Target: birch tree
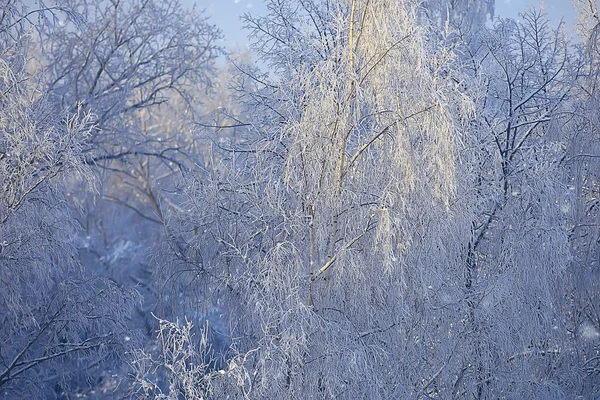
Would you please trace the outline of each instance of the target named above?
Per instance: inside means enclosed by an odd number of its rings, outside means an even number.
[[[278,74],[276,79],[240,66],[239,95],[249,108],[246,141],[214,148],[225,155],[209,174],[210,179],[192,185],[186,221],[192,247],[203,256],[180,261],[180,268],[167,275],[189,294],[194,282],[206,282],[198,292],[211,293],[232,316],[231,334],[237,354],[212,387],[240,397],[332,397],[407,398],[450,392],[455,352],[461,339],[460,317],[446,305],[461,301],[459,278],[463,273],[460,250],[468,241],[469,223],[463,205],[456,202],[456,150],[462,140],[459,128],[473,111],[473,102],[456,90],[444,67],[452,57],[449,53],[428,54],[413,6],[404,2],[285,2],[268,2],[270,13],[263,18],[245,18],[259,58]]]
[[[168,299],[200,326],[210,306],[224,310],[229,322],[227,362],[201,377],[202,397],[226,395],[241,398],[566,398],[580,392],[572,330],[565,298],[570,288],[566,270],[571,260],[564,165],[574,90],[582,65],[570,49],[561,28],[552,27],[541,12],[533,10],[521,16],[521,21],[498,20],[492,29],[480,26],[480,32],[463,32],[460,24],[435,34],[441,20],[431,17],[423,22],[423,9],[407,1],[289,1],[268,1],[268,16],[244,18],[258,59],[269,67],[269,73],[235,62],[237,95],[246,109],[236,120],[204,129],[240,129],[235,139],[214,143],[209,164],[188,181],[186,209],[170,223],[184,238],[164,252],[158,279],[169,289]],[[198,380],[197,369],[183,368],[180,376]],[[136,387],[146,387],[150,374],[141,374]],[[172,356],[157,361],[167,369]],[[585,364],[593,372],[596,364]]]

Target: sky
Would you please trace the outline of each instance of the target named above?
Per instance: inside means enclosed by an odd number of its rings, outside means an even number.
[[[184,5],[191,6],[195,3],[198,8],[206,10],[207,15],[211,16],[211,21],[223,31],[224,37],[224,45],[231,50],[240,49],[246,47],[248,43],[239,18],[245,13],[258,15],[267,13],[263,0],[181,0]],[[496,0],[496,17],[509,17],[518,18],[518,13],[525,11],[530,7],[542,4],[552,21],[557,23],[563,16],[568,29],[572,28],[575,22],[575,12],[571,0]]]
[[[242,28],[242,23],[239,18],[245,13],[249,13],[257,15],[264,15],[267,11],[263,0],[181,0],[183,5],[190,6],[195,3],[197,7],[206,11],[207,15],[211,17],[210,21],[223,31],[225,45],[228,49],[233,50],[246,47],[248,43],[245,33]]]
[[[572,0],[547,0],[543,1],[537,0],[496,0],[496,17],[512,17],[517,18],[519,13],[525,11],[530,7],[538,7],[541,5],[553,22],[557,23],[563,18],[568,29],[572,29],[576,21],[576,15]]]

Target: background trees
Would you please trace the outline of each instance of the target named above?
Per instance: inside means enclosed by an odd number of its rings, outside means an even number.
[[[214,263],[206,273],[204,261],[198,274],[220,288],[220,299],[251,306],[247,309],[228,303],[230,313],[256,317],[235,325],[232,335],[247,338],[237,343],[245,362],[254,396],[307,393],[313,396],[337,396],[359,392],[368,397],[403,397],[471,392],[484,398],[485,372],[507,362],[481,353],[481,345],[472,346],[482,330],[473,319],[477,301],[467,284],[471,223],[477,200],[468,189],[477,171],[461,166],[459,152],[466,159],[464,144],[476,119],[475,104],[457,85],[468,78],[454,68],[454,59],[447,52],[429,53],[413,8],[400,3],[392,5],[375,2],[364,4],[301,3],[296,10],[291,2],[271,3],[269,17],[246,20],[258,44],[259,57],[285,78],[271,83],[252,69],[241,74],[240,89],[252,110],[265,110],[246,122],[252,127],[241,146],[232,142],[210,184],[199,183],[191,197],[192,209],[202,210],[195,220],[206,236],[199,235],[198,243],[205,244],[213,238],[227,256],[225,269]],[[211,203],[219,217],[208,218]],[[507,360],[512,353],[502,348]]]
[[[566,215],[560,210],[565,191],[561,161],[565,155],[567,128],[568,102],[578,74],[577,59],[569,53],[564,33],[551,28],[544,15],[533,10],[521,16],[522,22],[499,20],[493,29],[482,32],[483,40],[470,40],[464,47],[469,59],[464,63],[468,72],[480,86],[480,118],[471,138],[477,154],[474,159],[475,175],[472,183],[476,214],[472,224],[472,240],[469,245],[465,285],[472,296],[468,301],[476,325],[477,337],[482,340],[473,356],[484,364],[475,368],[476,396],[491,396],[488,390],[512,393],[531,393],[526,396],[558,397],[557,382],[550,372],[561,363],[560,356],[548,356],[567,337],[567,328],[562,320],[566,312],[559,287],[565,282],[565,271],[570,259],[567,240]],[[493,376],[497,374],[510,377],[499,383]],[[515,378],[517,369],[528,373]]]
[[[568,193],[564,203],[572,217],[569,225],[571,252],[574,257],[569,269],[572,279],[569,297],[572,303],[570,328],[576,339],[576,350],[573,355],[581,369],[580,384],[589,393],[596,393],[592,382],[598,379],[600,371],[598,353],[599,349],[597,340],[600,329],[598,315],[598,250],[597,199],[598,186],[597,175],[598,142],[597,107],[597,91],[598,33],[597,2],[579,1],[575,4],[579,13],[579,22],[577,31],[582,41],[581,48],[583,63],[577,89],[578,96],[573,105],[572,134],[564,164],[569,168]]]
[[[119,375],[127,345],[140,345],[138,333],[130,321],[137,292],[118,285],[148,284],[139,265],[144,265],[147,248],[131,242],[127,235],[141,235],[139,222],[131,231],[121,230],[124,213],[103,206],[99,211],[98,193],[142,215],[148,214],[160,224],[161,198],[153,193],[155,182],[179,171],[182,158],[192,160],[190,134],[168,140],[168,136],[181,126],[158,124],[160,113],[143,113],[177,96],[193,105],[195,93],[209,78],[212,61],[221,50],[214,44],[219,32],[196,13],[187,13],[175,2],[104,3],[64,3],[59,6],[28,9],[11,0],[2,6],[2,133],[0,167],[2,182],[2,354],[1,386],[6,396],[21,392],[52,396],[103,388],[113,392],[125,374]],[[102,165],[104,172],[98,176],[93,168]],[[147,296],[152,293],[145,285],[139,288]],[[129,183],[135,190],[126,192],[121,189]],[[116,173],[125,171],[128,181]],[[107,275],[114,279],[98,278],[97,274]],[[186,105],[179,114],[192,109]]]
[[[207,22],[201,11],[183,9],[178,1],[93,2],[67,1],[63,5],[81,17],[47,29],[42,34],[48,74],[48,91],[57,97],[63,107],[78,103],[94,112],[97,129],[84,150],[87,163],[95,167],[99,173],[98,193],[90,195],[80,186],[71,187],[74,196],[84,209],[81,222],[85,230],[81,257],[89,268],[109,276],[124,285],[136,285],[144,292],[146,301],[139,309],[142,326],[150,333],[153,328],[149,311],[156,305],[157,291],[150,287],[152,247],[164,237],[163,224],[166,210],[179,207],[181,175],[197,163],[202,164],[203,148],[192,131],[192,122],[199,116],[214,73],[214,61],[223,51],[216,42],[221,38],[218,29]]]
[[[106,358],[115,359],[115,351],[126,347],[124,330],[134,293],[118,288],[113,282],[85,274],[78,263],[75,236],[76,226],[65,190],[66,182],[72,179],[93,181],[93,177],[83,154],[92,132],[91,115],[78,108],[71,114],[57,109],[44,91],[40,75],[29,71],[32,31],[17,2],[4,2],[0,27],[0,246],[0,392],[8,398],[25,392],[37,397],[47,393],[68,391],[71,385],[78,387],[81,378],[86,379],[94,373],[94,366]]]
[[[202,152],[190,124],[199,114],[202,99],[210,86],[215,60],[223,52],[217,43],[220,37],[218,29],[207,22],[200,11],[183,9],[178,1],[144,1],[102,2],[65,1],[61,4],[78,17],[47,28],[42,33],[49,92],[57,99],[61,107],[69,109],[75,104],[94,113],[93,121],[97,127],[84,151],[86,162],[99,170],[98,194],[90,196],[78,186],[70,188],[85,210],[81,222],[85,229],[87,246],[82,255],[96,270],[102,270],[122,284],[147,283],[150,244],[162,236],[163,211],[178,205],[177,184],[185,170],[201,162]]]
[[[0,260],[0,332],[0,388],[7,397],[27,392],[68,397],[76,392],[135,397],[328,398],[568,398],[576,395],[591,396],[598,390],[597,291],[593,284],[597,247],[595,231],[595,19],[593,3],[583,4],[585,46],[575,47],[537,11],[485,26],[494,5],[488,2],[328,1],[268,1],[268,15],[244,17],[260,69],[247,59],[231,57],[226,71],[216,71],[219,33],[200,13],[183,10],[176,1],[133,0],[125,2],[69,2],[25,15],[13,1],[3,15],[2,81],[0,103]],[[58,18],[30,31],[36,14]],[[44,57],[30,63],[35,36]],[[126,353],[130,368],[114,353]],[[86,384],[76,369],[89,375]]]

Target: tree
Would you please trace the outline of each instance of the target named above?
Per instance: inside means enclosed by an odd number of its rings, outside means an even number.
[[[216,58],[224,53],[219,45],[220,33],[200,11],[184,9],[178,0],[163,1],[145,0],[117,1],[90,1],[69,0],[61,3],[79,17],[45,30],[42,35],[49,78],[47,90],[59,99],[61,105],[68,108],[77,103],[95,115],[93,121],[97,126],[85,150],[87,164],[101,169],[99,196],[90,196],[79,188],[72,187],[73,195],[87,208],[82,222],[88,238],[89,264],[100,270],[111,270],[114,278],[124,284],[147,273],[145,265],[150,257],[147,243],[161,238],[165,208],[178,207],[177,185],[182,173],[196,163],[201,155],[201,145],[191,133],[191,122],[196,118],[200,108],[199,104],[210,87]],[[124,246],[135,249],[129,258],[132,264],[138,264],[140,271],[122,270],[124,261],[111,257]]]
[[[153,109],[169,101],[172,96],[178,95],[190,105],[197,100],[194,91],[209,84],[215,58],[223,52],[217,43],[221,33],[213,26],[207,23],[206,18],[199,11],[183,9],[178,1],[157,2],[150,0],[136,0],[124,2],[83,2],[76,0],[68,0],[63,6],[82,16],[76,25],[66,23],[48,30],[44,38],[48,69],[53,73],[48,90],[60,96],[63,107],[72,108],[72,104],[81,103],[84,107],[93,109],[97,115],[95,122],[102,129],[94,137],[96,156],[124,157],[125,153],[132,154],[152,142],[142,125],[140,111]]]
[[[230,313],[232,344],[229,367],[210,377],[210,394],[246,397],[485,398],[509,397],[560,398],[572,393],[579,378],[571,371],[573,346],[564,297],[568,290],[567,267],[569,263],[568,221],[562,201],[566,194],[564,161],[573,89],[581,69],[580,60],[571,53],[560,28],[552,28],[539,11],[522,14],[522,21],[498,20],[493,29],[480,25],[481,32],[463,32],[460,23],[439,34],[443,41],[425,40],[430,28],[410,2],[271,1],[267,17],[245,16],[257,57],[270,68],[271,75],[237,63],[237,90],[247,112],[233,124],[244,133],[214,145],[212,163],[189,182],[184,212],[172,221],[173,230],[187,233],[166,257],[160,280],[169,283],[172,297],[187,316],[198,312],[198,303],[216,303]]]
[[[326,0],[270,0],[266,17],[244,16],[255,55],[267,71],[232,56],[230,65],[231,97],[210,116],[200,115],[196,101],[204,99],[212,81],[220,34],[200,13],[184,11],[176,0],[87,1],[69,0],[59,6],[23,12],[17,2],[7,2],[0,16],[0,387],[4,396],[84,393],[82,374],[87,374],[88,386],[102,390],[91,374],[111,368],[122,382],[122,354],[131,355],[132,386],[122,383],[116,392],[147,398],[521,398],[565,398],[596,393],[598,371],[596,288],[594,284],[597,177],[594,173],[597,115],[597,19],[593,2],[584,2],[583,47],[570,47],[560,28],[552,28],[541,11],[528,11],[518,21],[498,19],[492,28],[484,23],[493,8],[488,1]],[[146,323],[147,334],[158,327],[156,339],[137,344],[136,323]],[[41,65],[31,65],[34,28],[45,57]],[[122,208],[115,213],[89,192],[97,182],[102,198]],[[145,293],[145,305],[134,290],[123,288],[133,284]],[[101,385],[113,391],[119,382],[110,380]],[[140,318],[129,319],[135,304]]]
[[[177,230],[189,232],[190,251],[167,275],[189,307],[210,295],[233,315],[232,337],[240,338],[233,346],[239,353],[216,381],[229,382],[228,377],[241,370],[246,378],[236,387],[224,385],[229,396],[286,397],[364,396],[370,398],[399,398],[451,391],[451,386],[437,383],[452,378],[451,361],[460,340],[456,313],[446,319],[444,303],[460,300],[457,279],[463,272],[459,252],[468,240],[468,212],[456,201],[456,150],[460,143],[460,127],[472,110],[472,101],[458,92],[446,70],[451,54],[428,54],[413,6],[404,2],[272,2],[268,3],[270,14],[263,18],[246,17],[259,58],[278,74],[274,81],[254,70],[240,67],[239,94],[249,108],[245,141],[214,146],[222,155],[205,180],[190,185],[189,200]]]
[[[470,32],[474,33],[485,27],[486,21],[494,19],[495,2],[490,0],[427,0],[422,2],[422,11],[427,21],[433,24],[436,29],[432,33],[435,35],[448,31],[458,31],[462,33]]]
[[[37,9],[25,14],[17,2],[5,1],[0,22],[0,207],[0,368],[0,390],[4,396],[28,395],[36,397],[56,391],[69,391],[69,384],[80,384],[70,379],[77,373],[71,366],[76,365],[88,369],[104,359],[116,356],[115,350],[125,347],[125,321],[131,308],[133,294],[122,290],[110,281],[82,273],[76,258],[74,236],[78,227],[67,205],[68,199],[65,193],[65,182],[69,179],[82,179],[93,181],[93,176],[85,161],[84,151],[94,128],[91,115],[78,108],[72,113],[65,113],[55,107],[43,90],[42,76],[29,70],[32,28],[29,21],[30,15],[54,12],[58,9]]]
[[[568,267],[571,278],[569,297],[571,301],[570,319],[570,327],[577,350],[574,354],[574,363],[582,371],[577,382],[584,396],[595,396],[599,389],[597,382],[600,371],[600,364],[598,356],[600,349],[597,339],[600,331],[600,311],[597,306],[600,298],[598,259],[598,196],[599,190],[597,169],[600,150],[598,146],[598,66],[599,57],[598,44],[599,21],[597,1],[573,1],[579,14],[579,22],[576,29],[581,39],[579,50],[583,60],[573,105],[570,140],[564,163],[569,172],[567,181],[568,191],[563,201],[563,205],[569,213],[570,219],[569,227],[571,252],[574,258]]]
[[[220,31],[208,21],[202,11],[184,9],[178,0],[89,1],[69,0],[60,3],[78,17],[43,31],[48,91],[58,98],[62,106],[69,107],[77,103],[94,114],[93,121],[97,126],[85,150],[86,162],[100,173],[98,192],[90,195],[81,184],[70,187],[74,200],[85,209],[81,222],[85,229],[82,241],[81,256],[87,268],[107,275],[124,285],[136,285],[143,290],[146,301],[139,311],[142,326],[150,332],[154,326],[149,311],[154,307],[156,292],[150,283],[152,248],[166,236],[162,225],[170,208],[180,208],[179,187],[183,174],[202,159],[202,141],[192,134],[192,124],[202,110],[201,102],[207,97],[215,70],[215,60],[224,53],[219,43]]]
[[[471,366],[471,384],[460,388],[480,398],[494,397],[494,393],[528,393],[527,398],[561,397],[562,374],[549,375],[571,354],[556,350],[571,346],[565,316],[566,268],[570,259],[567,234],[567,220],[562,203],[566,187],[562,177],[566,173],[561,163],[565,156],[567,130],[564,126],[570,111],[569,103],[580,65],[568,48],[568,44],[560,28],[551,28],[544,14],[534,9],[521,15],[522,21],[498,20],[493,29],[482,31],[462,48],[466,58],[464,64],[478,89],[472,89],[481,100],[478,107],[480,116],[472,128],[471,141],[474,171],[471,194],[476,217],[472,224],[472,238],[467,249],[465,283],[469,313],[468,320],[474,324],[474,344],[463,364]]]

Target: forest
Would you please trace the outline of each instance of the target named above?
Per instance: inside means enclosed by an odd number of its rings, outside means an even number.
[[[45,1],[0,0],[0,398],[63,399],[600,399],[600,16],[596,0],[573,0],[579,17],[574,31],[548,18],[542,8],[532,8],[515,19],[494,17],[494,0],[266,0],[267,14],[241,17],[251,48],[233,52],[224,47],[220,28],[199,8],[188,9],[177,0],[71,0]]]

